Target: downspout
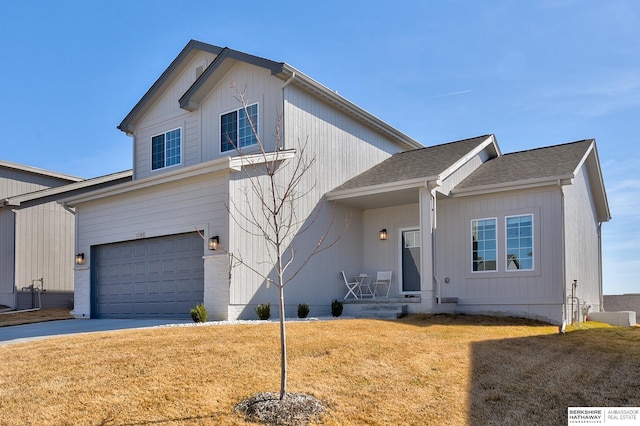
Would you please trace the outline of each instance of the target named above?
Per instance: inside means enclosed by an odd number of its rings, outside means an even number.
[[[441,305],[441,283],[437,276],[437,256],[436,252],[437,244],[436,246],[437,226],[437,211],[436,190],[440,185],[440,180],[428,182],[427,181],[426,186],[430,192],[431,198],[431,239],[432,253],[432,281],[435,280],[436,284],[436,303]]]
[[[560,192],[561,200],[561,247],[562,245],[561,256],[562,279],[563,287],[563,298],[562,302],[563,310],[562,331],[565,328],[568,316],[567,313],[567,301],[568,293],[567,295],[566,274],[566,256],[565,233],[565,214],[564,193],[562,187],[561,179],[557,179],[557,184]]]
[[[598,257],[599,279],[599,294],[600,298],[599,302],[600,304],[599,308],[599,312],[604,312],[604,306],[603,283],[603,276],[602,265],[603,267],[602,258],[602,237],[601,233],[602,227],[602,222],[598,222],[598,230],[597,228],[598,236]]]

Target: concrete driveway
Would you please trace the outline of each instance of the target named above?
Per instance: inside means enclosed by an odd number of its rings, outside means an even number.
[[[81,333],[109,331],[160,326],[161,325],[191,323],[191,320],[134,319],[72,319],[14,326],[0,327],[0,346],[11,344],[27,342],[42,339],[49,337]]]

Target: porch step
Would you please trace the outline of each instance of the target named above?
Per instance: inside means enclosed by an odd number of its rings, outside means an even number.
[[[408,313],[408,305],[404,304],[386,304],[378,303],[376,304],[362,304],[361,307],[359,316],[363,318],[397,319],[406,316]]]

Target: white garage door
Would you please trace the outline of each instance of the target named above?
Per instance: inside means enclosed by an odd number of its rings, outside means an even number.
[[[203,301],[204,280],[203,239],[196,233],[190,233],[97,246],[93,253],[92,318],[190,318],[190,308]]]

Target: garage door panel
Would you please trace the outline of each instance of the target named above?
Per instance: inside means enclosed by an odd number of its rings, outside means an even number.
[[[193,233],[120,243],[96,247],[96,255],[94,297],[95,316],[102,318],[188,318],[190,309],[203,301],[204,281],[203,242],[198,233]]]

